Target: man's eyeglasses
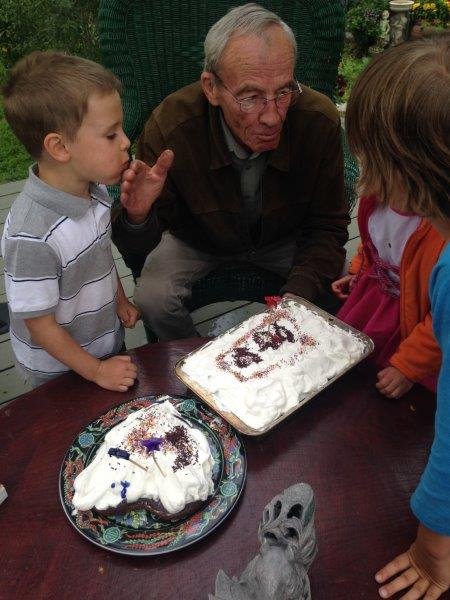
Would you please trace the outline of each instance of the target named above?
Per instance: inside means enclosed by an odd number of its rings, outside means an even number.
[[[290,106],[303,91],[300,85],[296,80],[292,83],[290,88],[283,91],[273,98],[268,98],[256,95],[241,99],[237,98],[225,84],[217,74],[213,72],[214,76],[218,81],[239,105],[242,112],[251,113],[262,112],[269,102],[273,100],[278,108],[285,108]]]

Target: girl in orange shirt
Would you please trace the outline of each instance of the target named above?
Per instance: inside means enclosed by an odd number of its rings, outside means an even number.
[[[332,288],[337,297],[346,301],[336,316],[342,320],[369,335],[374,340],[375,350],[369,359],[379,367],[377,387],[381,393],[392,398],[398,398],[408,391],[415,382],[421,382],[434,391],[441,360],[441,354],[432,331],[428,286],[430,273],[440,254],[445,242],[441,235],[427,221],[415,215],[403,213],[393,208],[380,203],[374,196],[360,198],[358,217],[361,244],[349,268],[349,274],[333,283]]]

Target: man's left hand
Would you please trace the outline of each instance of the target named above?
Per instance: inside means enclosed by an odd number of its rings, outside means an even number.
[[[165,150],[159,157],[154,165],[151,167],[139,160],[133,160],[130,164],[129,168],[123,173],[122,178],[120,201],[127,212],[128,219],[133,223],[141,223],[146,219],[151,208],[163,189],[167,176],[169,170],[172,165],[174,158],[174,153],[170,150]]]
[[[290,299],[298,301],[301,301],[301,298],[298,296],[290,292],[286,292],[283,296],[282,298],[287,300]]]

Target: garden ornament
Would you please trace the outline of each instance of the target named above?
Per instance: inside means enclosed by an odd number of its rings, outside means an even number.
[[[375,44],[369,47],[368,51],[370,56],[374,56],[374,55],[384,51],[390,42],[390,29],[391,31],[389,20],[390,13],[386,10],[381,12],[381,17],[379,21],[379,34]]]
[[[259,552],[246,567],[240,579],[229,578],[221,569],[217,575],[215,595],[209,595],[209,600],[311,600],[310,584],[307,572],[317,552],[314,523],[315,504],[313,491],[308,484],[298,483],[284,490],[281,494],[274,497],[264,510],[258,533],[261,544]]]
[[[392,12],[390,27],[391,31],[390,40],[391,46],[395,46],[406,40],[408,32],[409,17],[409,13],[413,5],[412,0],[391,0],[389,3],[389,7]]]
[[[389,11],[385,10],[381,14],[379,44],[382,48],[386,48],[389,44],[390,40],[390,32],[389,15]]]

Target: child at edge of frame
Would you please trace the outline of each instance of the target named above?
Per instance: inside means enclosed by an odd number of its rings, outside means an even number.
[[[359,199],[358,214],[358,224],[361,242],[355,255],[349,264],[348,274],[332,283],[332,290],[339,299],[345,301],[335,316],[368,335],[374,341],[374,352],[366,359],[378,369],[376,387],[381,394],[393,399],[399,398],[409,391],[416,382],[435,392],[438,373],[441,365],[441,352],[433,333],[429,294],[429,282],[431,273],[446,243],[442,236],[427,219],[411,213],[407,213],[381,202],[374,196],[364,196]]]
[[[116,355],[124,346],[124,327],[134,327],[140,312],[127,299],[117,274],[111,247],[110,200],[104,184],[117,184],[129,162],[128,150],[130,143],[122,128],[121,86],[119,80],[102,66],[92,61],[58,52],[37,52],[25,56],[14,65],[2,90],[6,120],[17,137],[36,161],[30,168],[24,188],[14,202],[6,220],[1,245],[5,263],[5,285],[11,321],[10,334],[16,367],[33,388],[70,370],[108,390],[125,391],[135,383],[137,369],[128,355]]]
[[[434,334],[442,352],[442,363],[438,379],[435,435],[427,465],[411,500],[411,508],[419,523],[416,539],[408,549],[377,572],[375,579],[380,584],[379,595],[385,599],[401,592],[400,598],[434,600],[450,588],[450,248],[450,169],[450,35],[443,34],[393,47],[376,57],[359,77],[351,93],[347,108],[346,126],[350,148],[358,159],[361,167],[360,188],[362,196],[375,196],[381,204],[388,205],[403,213],[414,214],[429,221],[447,242],[431,274],[429,291]]]

